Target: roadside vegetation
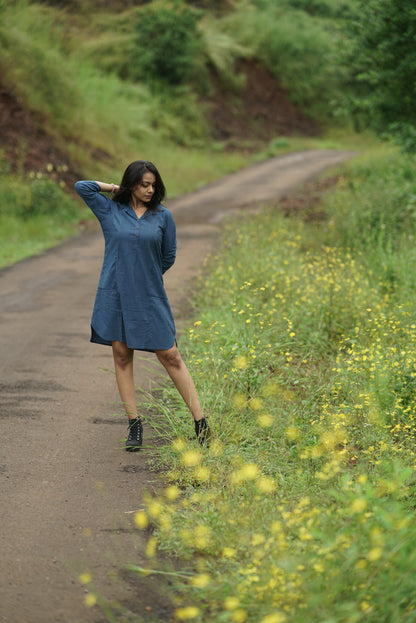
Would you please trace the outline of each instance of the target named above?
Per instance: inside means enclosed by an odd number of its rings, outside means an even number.
[[[282,623],[401,622],[414,621],[416,609],[414,525],[415,490],[416,330],[416,278],[410,268],[414,256],[416,176],[413,157],[390,150],[358,158],[339,170],[335,189],[325,194],[316,206],[306,197],[284,216],[279,205],[270,206],[255,217],[242,217],[227,228],[219,254],[209,260],[194,300],[194,323],[180,341],[201,392],[213,432],[210,448],[201,448],[189,436],[189,415],[170,385],[151,403],[149,422],[167,439],[155,462],[167,484],[157,496],[149,493],[145,506],[134,516],[139,529],[153,528],[147,547],[149,563],[137,573],[166,571],[165,563],[158,563],[158,551],[177,560],[172,576],[177,620]]]

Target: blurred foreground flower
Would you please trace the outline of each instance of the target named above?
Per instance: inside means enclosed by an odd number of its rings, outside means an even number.
[[[276,483],[272,478],[263,476],[257,480],[256,485],[260,492],[265,493],[269,493],[273,492],[276,488]]]
[[[205,573],[201,573],[192,578],[191,577],[190,584],[193,586],[199,588],[204,588],[208,585],[210,581],[210,577],[209,574]]]
[[[280,613],[277,613],[279,612],[267,615],[261,619],[261,623],[284,623],[285,620],[286,622],[286,617],[284,614]]]
[[[238,470],[232,472],[230,476],[230,480],[231,484],[240,484],[245,481],[254,480],[259,474],[259,469],[257,465],[253,463],[248,463],[244,465]]]
[[[224,601],[224,608],[227,610],[233,610],[237,609],[240,604],[239,598],[231,596],[227,597]]]
[[[92,577],[90,573],[89,572],[85,572],[81,574],[80,573],[78,580],[83,584],[88,584],[92,581]]]
[[[175,618],[182,621],[189,620],[190,620],[197,617],[200,613],[200,609],[194,606],[187,606],[189,607],[180,608],[176,609],[175,614]]]
[[[95,595],[93,593],[89,593],[85,596],[84,601],[84,605],[89,608],[89,607],[93,607],[97,603],[97,599]]]
[[[297,439],[299,436],[299,431],[296,426],[292,425],[286,429],[285,434],[288,439],[292,440],[292,441]]]
[[[181,458],[182,464],[187,467],[193,467],[197,465],[201,462],[202,458],[201,452],[198,450],[187,450],[182,453]]]
[[[357,498],[351,503],[350,510],[354,513],[358,513],[362,512],[366,509],[367,505],[367,501],[363,498]]]
[[[181,492],[179,488],[175,485],[170,485],[172,486],[168,486],[165,490],[164,493],[166,497],[169,501],[175,501],[179,496]]]
[[[143,529],[147,528],[148,524],[149,524],[147,515],[146,515],[145,511],[141,510],[140,510],[135,513],[134,519],[136,527]]]
[[[257,421],[259,425],[263,428],[267,428],[271,426],[272,425],[274,420],[272,416],[268,413],[264,413],[264,414],[258,416]]]
[[[233,361],[234,366],[238,369],[243,369],[247,368],[249,362],[248,358],[244,355],[240,355],[236,357],[235,357]]]

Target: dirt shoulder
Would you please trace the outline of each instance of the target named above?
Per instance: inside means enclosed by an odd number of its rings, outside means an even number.
[[[0,271],[0,333],[1,371],[0,414],[2,422],[2,449],[0,463],[0,505],[2,518],[0,570],[4,582],[0,602],[0,621],[11,623],[96,623],[105,620],[98,609],[83,606],[84,589],[77,580],[78,574],[89,569],[99,591],[105,596],[129,605],[147,621],[169,621],[171,616],[169,601],[157,579],[148,578],[131,583],[121,571],[126,563],[145,564],[144,543],[133,527],[133,513],[140,507],[143,491],[157,485],[157,476],[148,469],[147,461],[154,443],[149,427],[145,425],[145,445],[141,453],[126,453],[121,445],[127,424],[121,412],[112,366],[111,348],[89,344],[89,324],[103,253],[101,233],[84,234],[44,254]],[[166,285],[179,331],[187,317],[187,303],[195,279],[207,254],[213,250],[224,218],[239,210],[247,210],[289,194],[327,168],[349,158],[351,153],[331,151],[308,151],[272,159],[229,176],[217,183],[169,203],[178,227],[178,260],[167,274]],[[137,386],[146,388],[158,386],[161,372],[152,355],[136,356],[135,371]]]

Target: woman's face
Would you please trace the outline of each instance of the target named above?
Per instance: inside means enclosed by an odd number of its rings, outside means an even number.
[[[156,179],[155,175],[150,172],[146,172],[143,176],[141,181],[137,185],[133,187],[132,192],[133,197],[137,203],[138,202],[145,204],[149,203],[155,191]]]

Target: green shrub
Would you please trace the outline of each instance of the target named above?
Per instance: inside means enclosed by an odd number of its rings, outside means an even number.
[[[403,245],[403,239],[415,238],[416,232],[416,177],[414,156],[405,156],[393,152],[389,154],[360,160],[353,165],[353,175],[347,173],[338,186],[337,192],[329,197],[327,208],[329,214],[337,214],[334,234],[338,242],[349,247],[368,251],[375,248],[390,249],[400,249]]]
[[[150,84],[160,83],[175,86],[185,84],[195,71],[198,56],[201,50],[201,42],[197,27],[201,12],[176,2],[173,6],[151,7],[139,11],[137,21],[135,26],[136,36],[134,56],[131,64],[130,77],[139,80],[143,80]]]
[[[353,93],[348,103],[352,113],[360,121],[361,127],[371,127],[382,136],[387,134],[397,138],[397,142],[409,151],[416,152],[416,116],[414,104],[416,89],[414,77],[416,54],[414,45],[416,34],[416,12],[413,0],[358,0],[355,4],[355,14],[345,22],[350,44],[342,60],[350,69],[352,91]]]
[[[0,200],[0,214],[6,215],[12,214],[25,220],[38,215],[58,215],[64,219],[70,219],[74,211],[75,207],[73,199],[54,181],[44,177],[36,178],[32,180],[10,175],[2,178],[2,186],[3,190]]]
[[[24,211],[23,216],[27,217],[33,214],[58,214],[62,216],[70,215],[73,205],[73,201],[54,181],[47,179],[38,179],[33,182],[30,187],[31,192],[30,203]]]

